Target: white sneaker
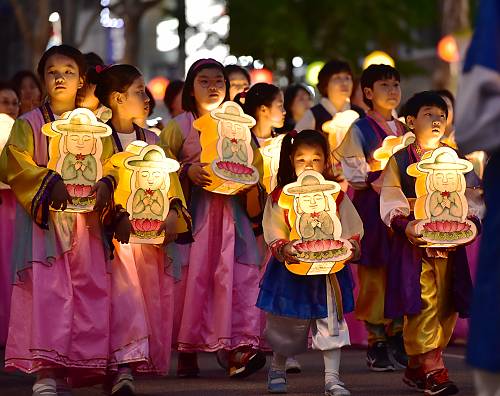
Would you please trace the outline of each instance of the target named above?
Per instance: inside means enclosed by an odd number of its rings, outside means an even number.
[[[286,373],[294,374],[301,373],[301,366],[299,362],[293,357],[289,357],[286,361]]]
[[[343,383],[339,381],[339,383],[336,383],[330,382],[325,385],[325,395],[328,396],[350,396],[351,394],[346,388],[341,385],[345,385]]]
[[[54,379],[50,378],[45,378],[38,381],[34,384],[32,389],[33,391],[32,396],[57,396],[57,391],[56,382]]]

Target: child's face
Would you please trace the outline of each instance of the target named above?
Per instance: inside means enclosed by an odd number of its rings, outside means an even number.
[[[375,81],[372,88],[364,87],[364,94],[366,98],[372,101],[374,110],[392,111],[399,105],[401,98],[401,93],[400,82],[392,77],[391,79]]]
[[[243,73],[239,72],[233,72],[228,76],[230,83],[230,100],[234,100],[234,98],[237,94],[248,90],[250,85],[246,77]]]
[[[345,72],[342,72],[331,75],[327,88],[328,97],[333,103],[334,99],[336,101],[342,98],[345,100],[351,96],[353,85],[352,77],[349,73]]]
[[[11,117],[11,118],[16,119],[18,115],[19,111],[19,101],[16,94],[13,90],[9,89],[5,89],[0,91],[0,113],[4,113]]]
[[[304,116],[305,112],[311,108],[313,104],[313,101],[311,95],[303,89],[299,89],[290,107],[292,114],[293,120],[299,121]]]
[[[20,100],[22,104],[28,104],[32,108],[39,106],[41,102],[42,98],[42,94],[34,80],[28,76],[22,80],[20,87]]]
[[[162,185],[164,181],[165,177],[164,173],[161,169],[157,168],[144,168],[137,172],[137,181],[139,188],[146,190],[158,190]]]
[[[144,119],[146,113],[146,118],[149,110],[149,100],[150,100],[145,91],[145,85],[144,78],[141,76],[134,80],[134,82],[130,85],[125,94],[125,99],[122,104],[124,112],[131,118]]]
[[[453,170],[435,170],[432,176],[433,180],[433,184],[437,191],[442,192],[452,192],[457,191],[459,182],[459,176],[457,172]]]
[[[326,210],[326,198],[323,192],[314,192],[312,193],[308,193],[300,194],[298,198],[298,202],[300,207],[304,213],[316,213],[321,212]]]
[[[54,54],[47,59],[44,72],[44,80],[49,97],[60,102],[72,101],[74,102],[78,89],[83,85],[83,81],[79,74],[78,66],[74,60],[61,54]]]
[[[443,110],[435,106],[424,106],[417,112],[417,117],[409,116],[407,118],[408,125],[414,132],[419,143],[423,143],[424,146],[437,146],[445,131],[446,125],[446,116]]]
[[[300,175],[304,170],[313,170],[322,173],[325,169],[326,163],[326,159],[324,155],[323,150],[318,146],[314,146],[302,145],[298,147],[293,156],[292,161],[296,176]]]
[[[214,68],[209,68],[207,69],[203,69],[195,76],[193,87],[193,93],[198,109],[205,111],[211,111],[219,107],[224,99],[226,91],[226,86],[223,74],[221,70]]]
[[[283,94],[284,93],[280,92],[273,101],[270,107],[263,105],[261,106],[257,116],[258,120],[267,119],[270,123],[272,128],[279,128],[283,127],[286,112],[284,109],[284,101]]]
[[[68,152],[75,155],[77,154],[88,155],[92,153],[95,143],[95,139],[91,133],[86,134],[80,133],[77,134],[75,133],[73,134],[69,134],[65,137],[66,141],[66,147]]]

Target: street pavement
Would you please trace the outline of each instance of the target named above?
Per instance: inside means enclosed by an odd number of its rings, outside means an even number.
[[[224,373],[219,367],[213,354],[200,354],[199,361],[201,372],[200,378],[194,379],[177,379],[173,370],[170,377],[152,378],[136,378],[137,396],[240,396],[267,395],[266,388],[266,381],[267,369],[270,362],[270,355],[266,368],[248,378],[239,380],[227,378]],[[401,381],[402,371],[391,373],[373,373],[368,371],[365,364],[365,350],[356,348],[344,348],[342,353],[341,376],[353,396],[405,396],[418,395],[419,393],[406,387]],[[303,369],[301,374],[289,374],[288,379],[288,396],[296,396],[323,395],[323,363],[321,353],[312,351],[298,357]],[[451,347],[446,350],[445,359],[450,372],[450,376],[460,389],[459,395],[466,396],[474,395],[470,368],[466,366],[463,357],[466,350],[462,347]],[[19,373],[11,374],[0,372],[0,396],[30,396],[33,378]],[[78,389],[73,391],[74,396],[99,396],[103,395],[100,387]],[[172,362],[172,368],[176,368],[176,360],[175,355]]]

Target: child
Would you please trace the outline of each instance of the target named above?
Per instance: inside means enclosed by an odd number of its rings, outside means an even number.
[[[468,314],[469,300],[472,285],[464,245],[452,250],[418,247],[425,244],[415,230],[415,222],[412,210],[416,197],[415,188],[415,179],[407,174],[408,166],[419,161],[424,153],[431,151],[443,145],[440,141],[445,131],[447,112],[447,105],[437,93],[427,91],[414,95],[405,106],[407,124],[416,135],[416,142],[396,153],[390,160],[383,173],[383,184],[380,200],[380,212],[383,220],[395,233],[393,244],[392,259],[388,268],[389,276],[399,287],[387,290],[387,310],[398,316],[404,313],[404,345],[409,357],[409,362],[403,380],[408,386],[425,391],[426,395],[450,395],[458,392],[456,385],[449,380],[442,356],[443,349],[448,345],[459,312],[461,317]],[[469,203],[469,219],[477,221],[482,202],[477,191],[467,188],[465,193]],[[452,183],[452,172],[448,171],[449,182],[448,189]],[[439,183],[433,183],[434,189],[441,190]],[[450,204],[442,207],[455,207],[450,196]],[[438,214],[432,205],[433,215]],[[467,176],[476,177],[471,171]]]
[[[19,114],[20,104],[18,96],[12,85],[5,83],[0,83],[0,113],[6,114],[10,117],[15,120]]]
[[[319,103],[306,112],[302,119],[296,124],[296,130],[300,132],[305,129],[312,129],[322,131],[322,127],[324,123],[332,119],[336,113],[351,109],[355,111],[362,117],[365,112],[360,108],[350,103],[349,99],[351,95],[353,86],[352,76],[352,72],[348,63],[340,60],[333,60],[326,63],[320,71],[318,75],[318,82],[317,87],[322,97]]]
[[[406,356],[404,352],[402,337],[402,318],[389,321],[384,314],[384,303],[386,284],[386,267],[389,261],[389,231],[379,217],[379,196],[372,183],[378,178],[382,164],[373,158],[374,151],[381,146],[384,138],[391,135],[400,136],[405,133],[405,126],[391,115],[393,111],[399,104],[401,96],[399,71],[387,65],[372,65],[362,72],[361,83],[365,102],[371,109],[366,116],[356,121],[351,127],[343,141],[333,154],[340,160],[345,177],[354,190],[353,203],[362,218],[365,229],[370,231],[363,240],[361,248],[362,252],[358,267],[359,293],[356,305],[356,318],[364,321],[368,332],[367,366],[373,371],[392,371],[406,366]],[[388,354],[388,341],[390,349]]]
[[[110,297],[109,288],[110,277],[107,271],[107,263],[98,211],[110,201],[112,191],[104,180],[98,181],[93,188],[97,197],[94,212],[77,214],[63,212],[71,199],[60,175],[46,167],[48,160],[48,138],[40,132],[43,124],[53,121],[65,112],[74,109],[78,89],[82,87],[86,66],[82,54],[75,48],[65,45],[52,47],[43,54],[38,66],[38,72],[47,90],[48,102],[16,119],[11,135],[0,157],[0,179],[10,186],[19,204],[16,216],[16,232],[14,265],[18,274],[13,289],[9,333],[5,356],[5,367],[37,374],[32,395],[54,396],[68,392],[65,379],[103,375],[108,366]],[[111,140],[107,139],[103,143],[103,161],[112,155]]]
[[[172,80],[168,85],[165,91],[164,97],[163,101],[168,111],[171,118],[173,118],[180,114],[184,111],[182,108],[182,92],[184,85],[184,81],[180,80]]]
[[[18,97],[20,102],[19,115],[24,114],[40,106],[43,98],[43,91],[42,86],[38,78],[32,71],[26,70],[21,70],[12,77],[11,82]]]
[[[229,89],[229,99],[233,101],[238,93],[244,92],[248,90],[251,84],[251,80],[250,73],[244,68],[240,66],[234,64],[225,66],[224,70],[230,84]]]
[[[278,129],[279,133],[286,132],[294,130],[297,123],[303,118],[305,114],[313,105],[313,95],[309,88],[302,84],[292,84],[287,87],[284,93],[284,107],[286,112],[285,121],[283,127]]]
[[[250,222],[238,197],[222,195],[206,191],[202,187],[209,185],[208,173],[203,169],[204,164],[200,163],[200,133],[191,125],[195,119],[217,108],[227,99],[229,84],[222,65],[213,59],[200,59],[192,65],[188,72],[183,92],[183,107],[186,112],[179,115],[166,126],[161,135],[162,142],[167,145],[181,165],[180,178],[190,202],[190,211],[193,216],[193,236],[195,240],[185,254],[187,261],[175,308],[179,311],[179,330],[175,341],[179,351],[178,376],[196,376],[199,372],[195,355],[197,351],[215,352],[223,349],[231,351],[229,359],[229,372],[231,376],[246,376],[263,367],[266,357],[256,350],[260,336],[260,313],[254,304],[258,294],[259,268],[261,260],[255,248],[256,242]]]
[[[307,130],[297,134],[287,134],[283,140],[278,177],[278,186],[267,199],[263,223],[265,239],[274,256],[269,263],[262,281],[257,306],[268,313],[265,334],[274,351],[272,363],[268,376],[268,392],[273,393],[286,393],[286,380],[285,367],[286,357],[306,351],[309,329],[313,330],[313,348],[322,350],[325,364],[325,395],[350,395],[339,378],[340,348],[350,343],[348,329],[343,314],[353,310],[352,285],[348,267],[331,276],[298,276],[288,271],[282,261],[296,262],[296,252],[290,239],[290,228],[285,210],[278,205],[278,200],[284,186],[295,181],[302,171],[309,169],[325,174],[329,164],[328,145],[322,134],[316,131]],[[355,247],[354,256],[359,254],[358,243],[363,234],[363,226],[359,217],[348,197],[342,191],[337,198],[338,211],[342,227],[342,237],[350,239]],[[342,295],[331,301],[328,296],[340,290]],[[340,299],[343,304],[336,304]]]
[[[169,262],[162,248],[156,245],[133,243],[123,245],[113,241],[115,251],[112,267],[111,344],[112,359],[111,363],[114,368],[118,367],[118,375],[114,381],[112,394],[128,391],[133,394],[134,389],[131,372],[133,368],[137,371],[167,375],[169,366],[173,318],[173,278],[165,271]],[[112,137],[115,154],[121,152],[133,141],[140,140],[150,144],[158,144],[159,140],[156,134],[135,124],[134,119],[142,117],[148,106],[149,99],[145,91],[145,84],[143,76],[134,66],[123,64],[109,67],[99,73],[95,93],[100,103],[111,109],[112,117],[108,123],[113,131]],[[166,218],[158,218],[165,223],[161,228],[166,232],[165,243],[175,240],[177,236],[173,230],[178,219],[178,213],[182,213],[184,198],[175,173],[170,176],[173,182],[170,191],[174,191],[178,187],[175,194],[169,195],[170,209]],[[155,214],[162,213],[163,209],[155,210]],[[124,166],[113,161],[115,167]],[[143,210],[150,210],[153,205],[149,205]]]

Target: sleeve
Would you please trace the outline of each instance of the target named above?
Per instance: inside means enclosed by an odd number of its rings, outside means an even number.
[[[290,230],[285,220],[285,210],[279,206],[277,202],[273,202],[272,195],[268,196],[264,210],[263,221],[263,227],[264,239],[269,246],[273,254],[278,260],[283,261],[283,258],[280,252],[282,247],[289,242],[290,234]]]
[[[0,180],[10,185],[18,201],[40,227],[48,230],[49,204],[50,196],[53,186],[62,179],[58,173],[36,164],[34,160],[34,140],[32,128],[26,120],[22,119],[17,119],[14,124],[9,138],[3,151],[0,156]]]
[[[342,233],[341,237],[345,239],[357,239],[358,241],[363,237],[364,233],[363,223],[357,211],[348,196],[345,194],[340,204],[338,209],[340,217],[342,228]]]
[[[315,123],[314,116],[311,110],[308,110],[304,115],[297,123],[294,129],[300,132],[307,129],[314,129],[315,127]]]
[[[399,169],[395,157],[392,156],[382,174],[382,185],[380,197],[380,215],[384,223],[388,226],[393,228],[398,225],[393,224],[395,219],[404,218],[408,218],[411,212],[409,203],[401,188]]]

